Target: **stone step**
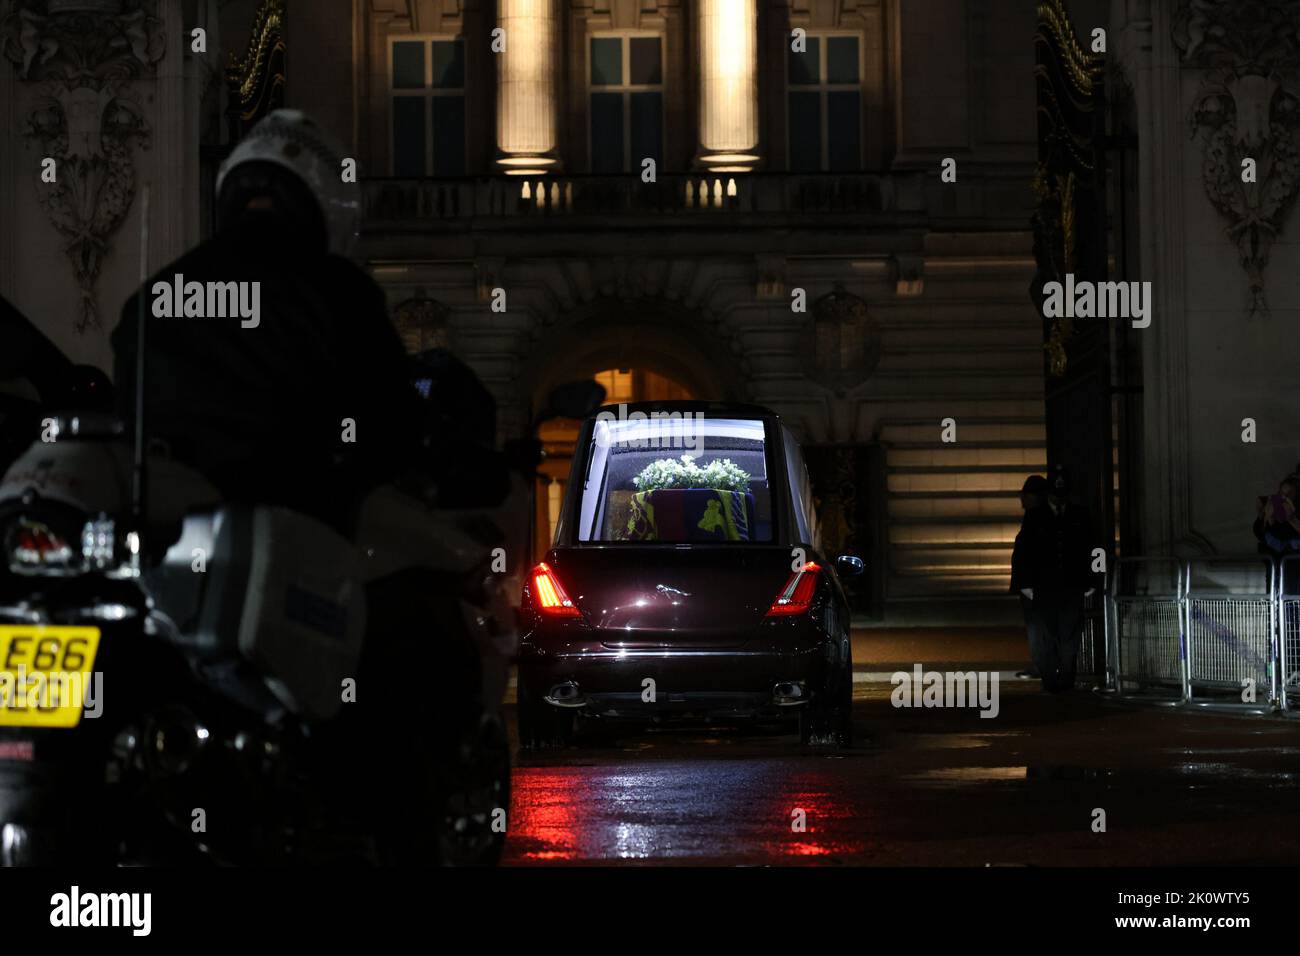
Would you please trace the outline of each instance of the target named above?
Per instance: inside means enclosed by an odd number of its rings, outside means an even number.
[[[893,569],[915,573],[931,570],[998,572],[1009,571],[1011,544],[994,543],[974,544],[967,547],[941,548],[920,546],[908,548],[896,548],[892,550],[891,565]]]
[[[1040,462],[1033,465],[1024,465],[1011,468],[996,467],[938,468],[887,469],[886,482],[889,494],[920,493],[979,495],[995,492],[1019,493],[1027,474],[1045,472],[1045,462]]]
[[[964,548],[1008,548],[1008,558],[1021,524],[1017,522],[994,523],[986,522],[964,524],[953,522],[930,524],[889,524],[889,546],[894,550],[909,548],[953,549]]]
[[[1009,575],[992,574],[976,575],[949,575],[930,573],[923,576],[890,576],[887,582],[888,600],[928,598],[939,600],[949,599],[961,595],[998,595],[1007,593],[1009,586]]]
[[[949,495],[890,495],[885,506],[889,518],[900,523],[922,519],[935,519],[974,518],[1000,520],[1019,520],[1022,513],[1018,493],[1005,492],[993,494]]]
[[[971,466],[986,467],[1017,466],[1033,471],[1037,465],[1045,468],[1045,451],[1039,443],[1019,442],[979,444],[934,442],[892,446],[887,449],[886,465],[891,472],[909,471],[932,468],[965,469]]]
[[[923,421],[904,423],[892,422],[884,423],[879,430],[880,440],[892,447],[938,442],[942,428],[942,418],[953,417],[956,421],[958,442],[964,444],[985,444],[1005,442],[1028,443],[1043,447],[1045,440],[1045,424],[1041,421],[1014,421],[971,418],[954,414]]]
[[[905,403],[886,400],[880,404],[879,420],[885,424],[920,424],[951,417],[992,421],[1043,421],[1044,409],[1041,391],[1036,396],[1008,399],[992,399],[981,396],[966,397],[956,401],[921,400]]]

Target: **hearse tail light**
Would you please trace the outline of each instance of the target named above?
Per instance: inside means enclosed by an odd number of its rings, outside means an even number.
[[[801,615],[807,613],[810,608],[821,569],[816,563],[809,562],[803,565],[801,570],[793,572],[783,588],[766,613],[767,618]]]
[[[532,572],[532,594],[534,606],[541,615],[553,618],[581,618],[581,612],[568,596],[555,573],[544,561],[538,564]]]

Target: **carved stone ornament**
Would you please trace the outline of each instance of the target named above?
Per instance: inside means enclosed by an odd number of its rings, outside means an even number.
[[[1233,240],[1249,280],[1250,315],[1267,314],[1264,275],[1272,246],[1295,202],[1300,184],[1300,6],[1293,0],[1191,0],[1182,5],[1174,22],[1173,39],[1186,64],[1206,70],[1189,116],[1192,136],[1199,136],[1203,146],[1203,179],[1208,198],[1227,223],[1226,234]],[[1255,182],[1243,182],[1243,160],[1255,160]]]
[[[82,297],[75,324],[78,334],[102,329],[94,290],[111,236],[120,226],[133,201],[136,188],[132,140],[147,148],[151,133],[140,106],[129,93],[129,82],[154,68],[165,52],[163,24],[156,16],[155,0],[12,0],[0,7],[0,56],[11,61],[22,79],[38,85],[36,101],[26,116],[25,136],[39,145],[42,158],[54,159],[54,182],[45,182],[46,168],[38,163],[34,176],[39,205],[63,238]]]
[[[393,309],[393,322],[408,353],[417,354],[432,349],[452,349],[452,343],[448,320],[449,310],[442,304],[425,296],[422,290],[417,290],[415,297],[405,300]]]
[[[878,325],[871,318],[865,301],[838,286],[833,291],[816,301],[805,329],[805,371],[809,377],[841,395],[866,381],[879,362],[882,337]]]

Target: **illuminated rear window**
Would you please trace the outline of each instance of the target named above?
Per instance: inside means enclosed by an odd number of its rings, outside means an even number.
[[[689,413],[647,413],[660,416],[629,420],[597,420],[588,450],[588,467],[577,510],[577,539],[582,542],[641,543],[766,543],[773,541],[773,511],[768,469],[768,439],[764,422],[755,419],[715,418]]]

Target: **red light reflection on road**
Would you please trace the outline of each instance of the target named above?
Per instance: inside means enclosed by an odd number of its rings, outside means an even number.
[[[768,844],[771,851],[787,857],[810,858],[860,855],[865,852],[865,844],[860,840],[846,839],[852,827],[851,822],[858,814],[854,807],[846,801],[839,800],[827,787],[831,776],[818,773],[801,775],[800,783],[821,782],[821,787],[804,790],[793,795],[785,814],[789,831],[785,838]],[[795,830],[796,811],[802,811],[802,830]]]
[[[869,858],[864,826],[867,809],[854,804],[832,773],[803,759],[770,761],[668,761],[607,767],[577,766],[516,768],[505,863],[525,864],[626,861],[700,863],[724,857],[743,866],[781,861],[792,863],[845,858],[860,862]],[[794,808],[804,810],[804,831],[792,829]]]
[[[578,810],[574,801],[574,773],[569,767],[516,769],[512,782],[511,809],[507,823],[509,836],[506,853],[520,862],[557,862],[574,860],[578,855]]]

